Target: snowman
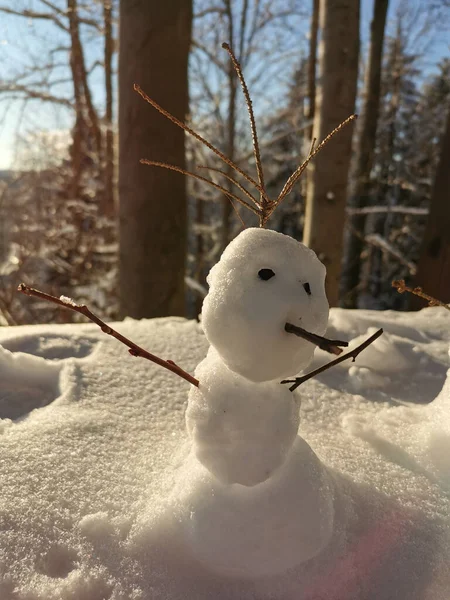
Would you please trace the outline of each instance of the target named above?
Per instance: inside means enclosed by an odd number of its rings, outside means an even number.
[[[175,170],[207,182],[258,216],[260,227],[245,228],[228,246],[208,276],[209,291],[203,303],[201,323],[210,347],[206,357],[197,367],[194,378],[171,361],[164,361],[138,347],[95,317],[103,330],[128,345],[133,355],[146,357],[175,372],[194,384],[189,393],[186,420],[191,449],[174,490],[172,508],[177,527],[182,533],[186,553],[202,563],[207,569],[235,577],[252,577],[276,574],[310,559],[325,550],[333,534],[336,492],[332,477],[315,453],[298,433],[300,419],[298,397],[280,381],[288,377],[294,377],[311,362],[316,344],[330,341],[322,338],[327,326],[329,309],[325,291],[325,268],[313,251],[291,237],[265,228],[270,215],[292,189],[310,161],[336,132],[355,117],[351,116],[314,149],[314,143],[307,158],[289,178],[275,201],[269,199],[265,188],[251,103],[240,67],[228,45],[224,44],[234,65],[244,91],[250,116],[258,181],[247,174],[202,137],[162,108],[139,87],[135,87],[142,97],[169,119],[199,140],[255,187],[260,196],[258,200],[234,178],[226,175],[246,197],[245,199],[214,182],[173,165],[142,159],[143,163]],[[88,309],[22,286],[21,292],[49,299],[92,318]],[[336,345],[347,345],[336,341],[331,350],[337,354]]]
[[[209,568],[228,575],[248,577],[278,573],[313,557],[326,547],[333,532],[334,498],[333,484],[327,470],[306,442],[298,435],[299,409],[297,397],[280,381],[305,369],[312,359],[314,346],[326,330],[329,309],[325,291],[325,268],[312,250],[290,237],[264,228],[272,213],[290,192],[310,161],[343,126],[356,117],[351,116],[316,147],[314,143],[307,158],[289,178],[275,201],[266,192],[252,105],[240,66],[229,46],[224,44],[241,84],[249,112],[258,182],[201,136],[161,107],[136,84],[134,89],[158,111],[205,145],[258,191],[259,200],[228,173],[215,169],[235,185],[236,193],[199,175],[165,163],[143,159],[141,163],[175,170],[208,183],[258,216],[260,227],[244,229],[228,246],[208,276],[209,291],[203,303],[201,322],[210,347],[207,355],[194,372],[198,385],[190,390],[186,415],[186,426],[192,445],[183,484],[175,490],[178,505],[184,507],[185,517],[179,515],[178,522],[183,523],[188,551]]]
[[[202,313],[202,325],[210,346],[208,354],[195,371],[200,386],[191,388],[186,413],[186,427],[192,442],[192,454],[188,470],[198,474],[181,504],[189,508],[189,517],[183,521],[189,551],[206,566],[228,575],[249,577],[277,573],[311,558],[326,547],[333,532],[333,486],[327,470],[305,441],[298,436],[299,406],[296,396],[279,380],[296,374],[311,362],[315,345],[290,332],[297,326],[320,336],[325,332],[328,319],[328,304],[325,293],[325,268],[313,251],[286,235],[260,228],[249,228],[240,233],[229,245],[208,276],[209,292],[204,301]],[[200,463],[203,468],[195,470],[192,461]]]

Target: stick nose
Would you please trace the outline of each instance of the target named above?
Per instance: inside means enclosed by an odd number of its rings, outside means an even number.
[[[338,355],[342,353],[342,348],[339,346],[348,347],[348,342],[337,340],[330,340],[316,334],[311,333],[300,327],[294,325],[290,323],[285,323],[285,331],[288,333],[292,333],[305,340],[332,354]]]

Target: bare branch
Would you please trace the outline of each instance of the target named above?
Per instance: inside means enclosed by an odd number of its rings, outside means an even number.
[[[68,98],[59,97],[43,92],[30,88],[26,85],[22,85],[13,83],[4,83],[0,85],[0,93],[7,92],[13,92],[22,94],[26,97],[30,99],[37,99],[45,102],[49,102],[73,108],[72,102]]]
[[[253,185],[263,194],[263,191],[257,182],[223,154],[222,152],[215,147],[209,142],[189,127],[160,106],[143,91],[138,84],[134,84],[134,90],[138,92],[144,100],[145,100],[155,108],[163,115],[203,144],[216,154],[224,162],[243,176],[247,181]]]
[[[210,7],[198,12],[193,15],[193,19],[199,19],[209,14],[224,14],[224,9],[220,7],[216,7],[212,6],[214,7]]]
[[[256,127],[251,99],[245,80],[242,73],[241,67],[229,45],[223,42],[222,47],[228,52],[240,82],[244,95],[249,115],[252,137],[252,141],[254,152],[255,161],[260,189],[261,197],[261,203],[264,217],[265,204],[269,202],[265,189],[263,173]]]
[[[353,215],[370,214],[391,213],[408,214],[412,215],[425,216],[429,214],[429,209],[420,207],[398,206],[369,206],[371,207],[355,208],[347,208],[347,213]]]
[[[406,285],[404,280],[393,280],[392,283],[392,287],[396,288],[399,293],[409,292],[416,296],[420,297],[428,301],[429,306],[440,306],[450,311],[450,305],[446,304],[439,300],[423,292],[422,288],[420,287],[411,288]]]
[[[261,227],[264,227],[268,219],[278,205],[291,190],[310,162],[343,127],[355,119],[358,115],[351,115],[337,127],[316,147],[312,144],[310,151],[306,159],[287,180],[276,201],[270,200],[265,189],[263,171],[261,162],[258,138],[251,100],[246,83],[244,79],[240,65],[229,45],[225,43],[221,45],[228,52],[244,93],[250,120],[253,144],[253,150],[258,176],[258,183],[218,149],[188,126],[163,108],[155,101],[146,94],[138,84],[134,83],[134,89],[145,100],[160,112],[164,116],[188,133],[216,154],[224,163],[237,172],[249,183],[250,183],[261,193],[259,202],[232,177],[226,172],[219,169],[206,167],[213,171],[220,173],[237,186],[258,208],[255,208],[223,187],[207,179],[172,165],[164,163],[142,159],[142,163],[171,169],[205,182],[222,191],[227,197],[235,200],[246,207],[259,217]],[[213,62],[217,65],[217,58],[214,56]],[[227,3],[228,12],[231,6]]]
[[[354,362],[358,355],[366,348],[382,335],[384,329],[380,329],[352,351],[340,356],[336,359],[301,377],[290,380],[282,380],[281,384],[293,383],[293,385],[288,389],[292,392],[304,382],[316,376],[334,366],[352,357],[352,362]]]
[[[223,193],[243,205],[257,215],[260,216],[260,211],[248,203],[220,185],[199,175],[185,170],[177,166],[157,161],[153,161],[146,159],[141,159],[140,162],[151,166],[156,166],[172,170],[191,177],[204,182],[218,189]]]
[[[197,165],[197,169],[203,169],[219,173],[227,179],[233,183],[260,209],[260,205],[256,199],[238,182],[234,178],[224,171],[224,170],[204,165]]]
[[[340,132],[342,128],[356,119],[358,115],[354,114],[351,115],[339,125],[311,152],[309,154],[305,161],[300,165],[288,179],[285,184],[278,197],[276,204],[278,205],[291,190],[310,162],[328,143],[336,134]]]
[[[18,11],[4,6],[0,6],[0,12],[17,16],[34,19],[49,20],[53,21],[59,28],[67,32],[69,28],[63,24],[58,18],[55,14],[39,12],[26,9],[22,11]]]
[[[377,247],[386,252],[397,259],[400,263],[406,266],[411,274],[414,275],[416,274],[417,268],[415,264],[407,259],[398,249],[380,235],[378,234],[371,234],[364,236],[364,241],[367,243]]]
[[[181,377],[193,385],[199,387],[199,381],[170,360],[164,360],[143,349],[127,338],[119,333],[104,322],[88,309],[87,305],[80,305],[75,303],[70,299],[63,296],[59,298],[53,296],[45,293],[21,283],[16,290],[27,295],[43,299],[83,315],[100,327],[103,332],[115,338],[129,348],[129,352],[132,356],[145,358],[167,369]]]
[[[214,64],[221,71],[226,74],[226,66],[218,59],[216,55],[209,51],[208,48],[197,39],[193,39],[192,45],[197,48],[206,55],[210,62]]]

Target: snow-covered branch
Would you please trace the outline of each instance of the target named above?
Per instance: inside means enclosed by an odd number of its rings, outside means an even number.
[[[428,215],[429,211],[428,208],[417,207],[401,206],[369,206],[371,207],[357,208],[347,208],[347,214],[352,215],[394,213],[416,215],[423,216]]]
[[[378,234],[371,234],[364,237],[366,242],[372,245],[380,248],[384,251],[395,257],[400,262],[406,266],[409,270],[413,276],[416,272],[416,265],[410,261],[396,248],[384,238]]]

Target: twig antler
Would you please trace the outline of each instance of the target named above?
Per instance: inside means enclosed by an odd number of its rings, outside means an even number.
[[[221,170],[210,167],[202,167],[219,173],[228,179],[245,195],[250,199],[254,206],[218,184],[195,173],[190,172],[174,165],[146,159],[141,159],[141,163],[173,170],[202,181],[218,189],[228,197],[240,203],[259,217],[260,227],[264,227],[271,215],[277,207],[292,190],[294,186],[305,170],[309,163],[342,128],[356,119],[356,113],[350,116],[333,130],[319,145],[315,147],[315,139],[312,144],[308,155],[301,165],[291,175],[286,182],[277,198],[273,201],[269,198],[265,185],[256,126],[251,99],[242,71],[241,67],[229,45],[225,43],[221,46],[227,51],[233,64],[242,88],[248,110],[252,136],[253,150],[258,178],[258,182],[226,156],[212,144],[184,123],[175,117],[146,94],[138,84],[134,84],[134,88],[143,98],[163,115],[203,144],[212,151],[225,163],[240,175],[260,193],[259,201],[233,177]]]
[[[256,125],[251,98],[243,75],[241,67],[228,43],[223,43],[221,47],[227,51],[233,64],[242,88],[248,110],[251,129],[253,150],[260,189],[265,191],[264,176],[263,172],[258,139]],[[262,208],[264,209],[266,204],[271,204],[266,194],[261,193],[260,203]]]
[[[103,332],[115,338],[124,344],[129,347],[129,352],[132,356],[145,358],[167,369],[181,377],[193,385],[199,387],[199,381],[170,360],[164,360],[140,347],[102,321],[100,318],[90,311],[86,305],[79,305],[69,298],[62,296],[59,298],[30,287],[22,282],[17,288],[19,292],[46,300],[70,310],[77,312],[83,315],[100,327]]]
[[[282,380],[281,384],[293,383],[293,385],[288,390],[293,391],[303,383],[334,366],[352,357],[352,362],[354,362],[358,355],[378,338],[382,335],[384,329],[380,329],[361,344],[353,350],[345,354],[340,356],[336,359],[303,376],[292,379]]]
[[[396,288],[399,293],[409,292],[428,301],[428,306],[440,306],[450,311],[450,305],[446,304],[439,300],[427,294],[423,291],[421,287],[417,287],[413,288],[406,286],[405,281],[403,280],[393,280],[392,283],[392,287]]]

